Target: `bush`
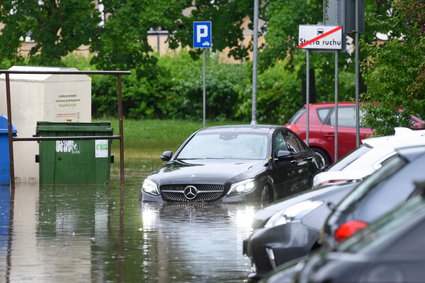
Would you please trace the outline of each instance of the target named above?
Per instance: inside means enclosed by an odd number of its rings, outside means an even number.
[[[301,93],[301,83],[295,72],[290,72],[284,68],[284,62],[281,62],[266,70],[264,73],[258,75],[257,84],[257,123],[284,124],[303,103]],[[237,117],[242,119],[251,118],[252,106],[252,89],[251,80],[245,80],[244,85],[239,88],[239,93],[241,104],[237,113]]]
[[[181,52],[175,56],[159,56],[155,79],[149,80],[145,78],[138,79],[134,71],[130,76],[123,76],[123,110],[126,117],[138,119],[142,118],[149,119],[188,119],[201,120],[203,99],[202,94],[202,60],[193,61],[187,52]],[[207,59],[206,74],[206,88],[207,106],[206,113],[208,119],[214,120],[233,119],[238,97],[236,86],[245,77],[244,70],[241,66],[224,64],[219,64],[217,57],[213,56]],[[112,77],[102,76],[93,79],[93,110],[94,116],[101,116],[116,115],[116,79]]]
[[[123,95],[123,112],[125,117],[136,119],[187,119],[197,121],[202,121],[203,102],[202,91],[202,59],[193,60],[187,51],[182,51],[172,56],[164,56],[158,57],[158,62],[149,79],[145,77],[138,78],[137,73],[133,69],[131,75],[122,77]],[[234,120],[250,122],[252,114],[252,63],[237,65],[219,63],[217,55],[211,55],[207,57],[206,72],[206,111],[207,119],[213,121]],[[257,122],[264,124],[284,124],[305,102],[301,92],[301,81],[296,73],[300,70],[288,70],[285,66],[285,62],[280,62],[258,75],[257,108]],[[117,115],[117,80],[115,76],[106,76],[94,75],[92,79],[92,113],[95,118]],[[94,66],[90,65],[90,59],[85,59],[74,55],[64,58],[64,64],[83,70],[95,70]],[[340,89],[341,93],[349,92],[354,83],[351,73],[340,72]],[[326,78],[319,73],[317,83],[323,85],[321,91],[326,93],[320,97],[333,97],[333,84],[326,83]]]

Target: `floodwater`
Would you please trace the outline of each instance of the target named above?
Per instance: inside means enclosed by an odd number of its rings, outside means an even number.
[[[8,187],[0,187],[0,282],[177,282],[245,282],[251,266],[247,257],[242,254],[242,242],[250,233],[251,219],[257,208],[247,204],[225,205],[209,203],[194,204],[178,203],[140,203],[139,198],[140,182],[126,179],[126,186],[120,187],[117,181],[107,186],[44,186],[24,184],[17,184],[13,194]]]

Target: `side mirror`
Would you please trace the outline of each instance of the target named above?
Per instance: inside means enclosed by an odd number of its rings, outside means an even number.
[[[161,160],[165,161],[169,161],[171,159],[173,152],[171,151],[164,151],[161,155],[161,157],[160,155]]]
[[[292,155],[292,152],[285,150],[279,150],[277,154],[277,158],[280,160],[290,156]]]

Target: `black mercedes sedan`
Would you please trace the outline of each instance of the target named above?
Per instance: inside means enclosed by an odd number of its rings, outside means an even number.
[[[255,202],[265,204],[289,195],[311,188],[313,178],[316,173],[320,172],[323,166],[319,158],[295,133],[283,126],[249,125],[234,125],[204,128],[192,134],[180,147],[174,155],[171,151],[166,151],[161,155],[161,159],[167,162],[165,166],[149,175],[144,181],[141,190],[141,201],[196,202]]]

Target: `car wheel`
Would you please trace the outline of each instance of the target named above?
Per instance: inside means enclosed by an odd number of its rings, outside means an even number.
[[[264,185],[261,191],[260,199],[260,203],[261,207],[267,206],[269,204],[273,201],[273,195],[271,189],[269,185]]]
[[[319,157],[324,165],[323,169],[324,168],[327,168],[332,162],[330,157],[328,153],[324,150],[320,148],[314,147],[312,147],[312,149]]]

